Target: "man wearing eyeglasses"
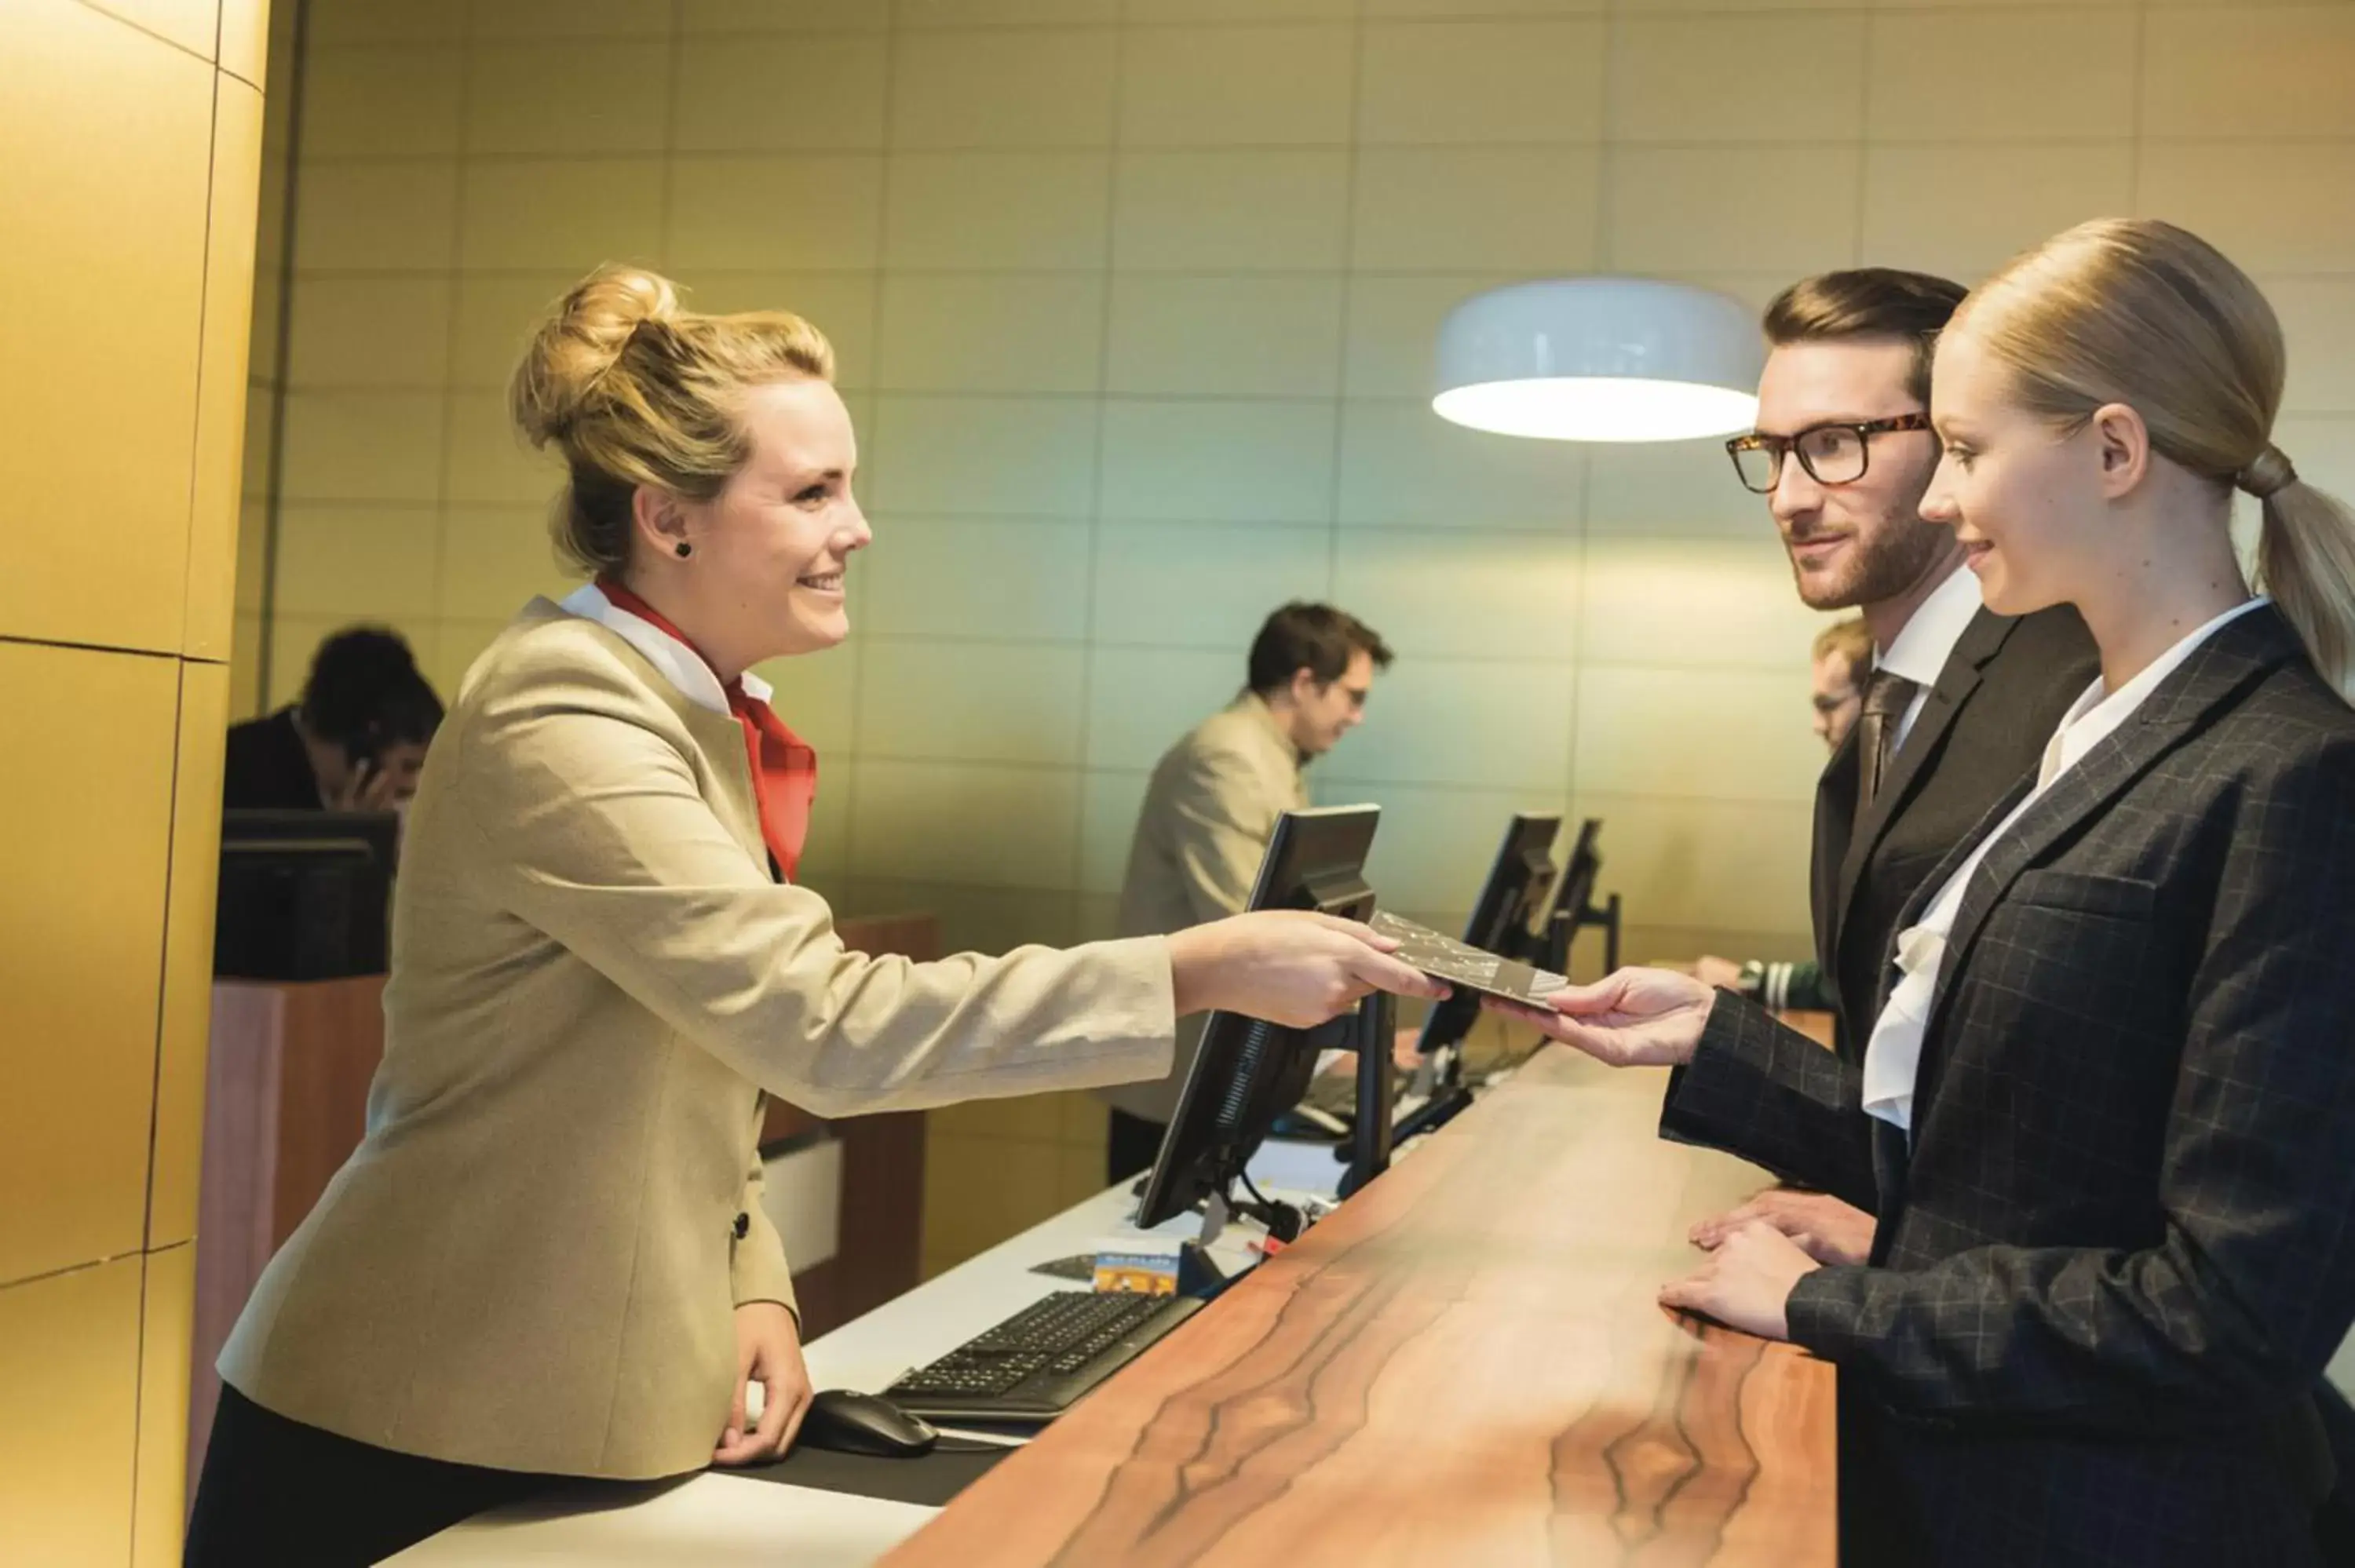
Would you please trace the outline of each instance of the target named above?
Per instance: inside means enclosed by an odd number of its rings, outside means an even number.
[[[1374,630],[1338,608],[1295,601],[1271,613],[1249,651],[1246,687],[1229,706],[1197,726],[1159,759],[1140,810],[1119,906],[1118,936],[1161,935],[1243,911],[1280,813],[1308,805],[1304,769],[1359,724],[1376,673],[1391,664],[1393,653]],[[1200,1039],[1203,1016],[1180,1021],[1174,1070],[1167,1079],[1097,1091],[1112,1107],[1107,1150],[1107,1179],[1117,1181],[1150,1167]]]
[[[1726,443],[1742,483],[1764,497],[1790,557],[1799,598],[1813,609],[1860,611],[1875,651],[1859,720],[1818,781],[1813,856],[1813,902],[1818,955],[1841,1006],[1844,1041],[1859,1049],[1869,1031],[1900,913],[1925,877],[1995,803],[2036,766],[2046,739],[2099,670],[2094,644],[2074,610],[2064,606],[2017,620],[1987,611],[1951,529],[1923,520],[1918,508],[1941,453],[1927,411],[1934,339],[1966,292],[1958,283],[1920,273],[1866,268],[1804,279],[1775,298],[1763,319],[1771,351],[1761,380],[1757,429]]]
[[[2070,606],[2010,619],[1987,611],[1950,529],[1923,520],[1918,509],[1941,452],[1927,415],[1934,340],[1966,291],[1934,275],[1866,268],[1808,277],[1778,294],[1763,319],[1771,351],[1761,380],[1756,429],[1726,443],[1742,483],[1764,498],[1790,557],[1799,598],[1813,609],[1860,611],[1874,645],[1859,716],[1817,783],[1811,867],[1816,952],[1838,1019],[1839,1050],[1860,1053],[1873,1022],[1902,913],[1944,857],[2037,765],[2047,739],[2100,668],[2092,639]],[[1828,1195],[1774,1190],[1695,1231],[1705,1246],[1753,1218],[1774,1224],[1826,1264],[1866,1262],[1873,1219]],[[1679,1131],[1674,1087],[1663,1110],[1663,1132]]]

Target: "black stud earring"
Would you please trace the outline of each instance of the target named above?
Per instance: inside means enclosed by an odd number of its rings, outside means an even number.
[[[683,559],[689,557],[692,553],[692,546],[685,541],[680,541],[675,546],[677,556]]]

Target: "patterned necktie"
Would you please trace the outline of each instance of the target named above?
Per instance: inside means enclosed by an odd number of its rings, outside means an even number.
[[[1903,715],[1920,689],[1918,683],[1881,668],[1870,676],[1859,721],[1859,781],[1856,816],[1859,822],[1873,802],[1889,771]]]

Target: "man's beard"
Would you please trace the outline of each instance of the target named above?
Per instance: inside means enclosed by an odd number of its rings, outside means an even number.
[[[1909,509],[1903,514],[1886,517],[1870,536],[1860,533],[1851,535],[1848,553],[1838,577],[1829,580],[1803,574],[1794,559],[1795,585],[1803,602],[1815,610],[1848,609],[1899,598],[1919,584],[1951,544],[1952,535],[1945,527],[1921,519]],[[1786,547],[1805,540],[1785,540]]]

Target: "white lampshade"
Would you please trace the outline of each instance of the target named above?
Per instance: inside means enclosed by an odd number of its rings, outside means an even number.
[[[1632,442],[1678,440],[1746,431],[1755,419],[1755,388],[1764,360],[1760,329],[1748,308],[1726,295],[1682,284],[1636,278],[1597,277],[1538,281],[1498,288],[1465,300],[1449,313],[1438,334],[1436,413],[1455,423],[1496,433],[1552,440]]]

